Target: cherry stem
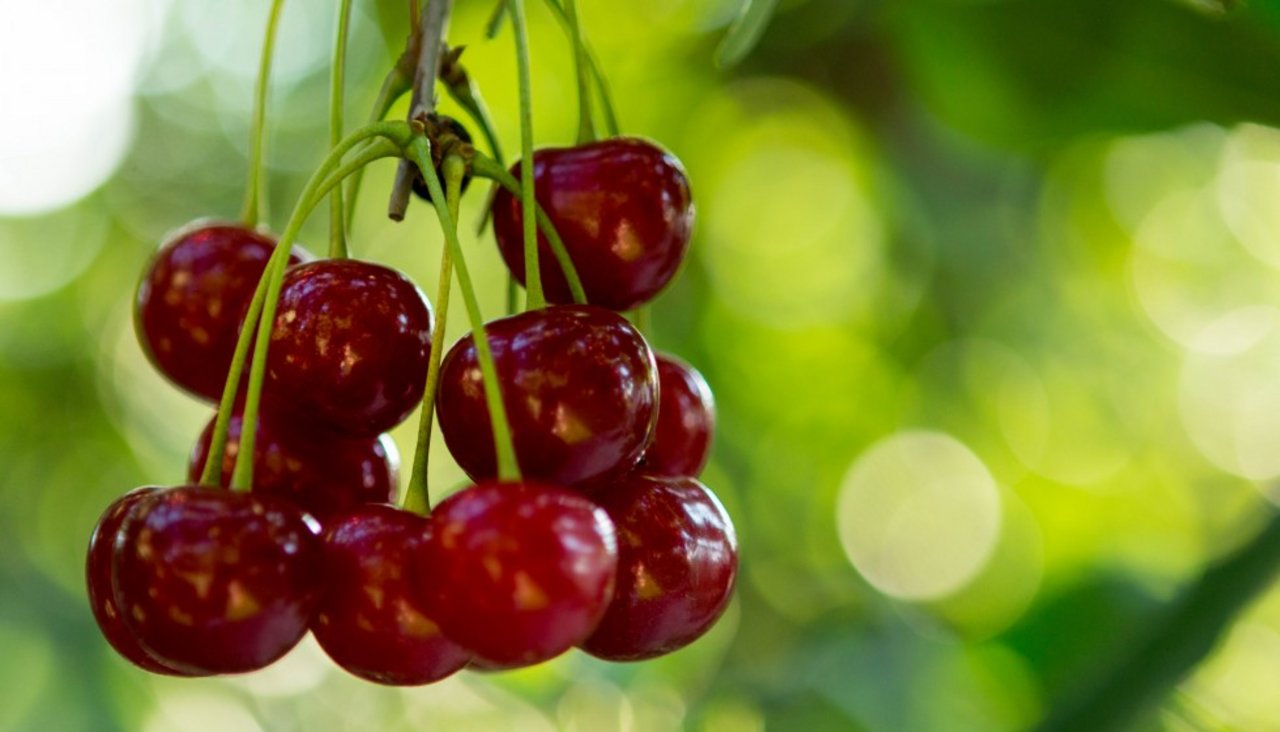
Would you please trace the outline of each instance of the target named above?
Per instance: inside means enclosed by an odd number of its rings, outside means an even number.
[[[336,38],[331,71],[331,80],[329,106],[329,142],[331,148],[341,141],[344,130],[344,101],[345,71],[352,0],[342,0],[339,9]],[[336,186],[330,195],[330,242],[329,257],[334,258],[346,258],[348,255],[342,186]]]
[[[649,336],[652,330],[652,318],[650,305],[644,304],[632,311],[632,321],[637,329],[642,335]]]
[[[594,82],[604,118],[606,129],[610,136],[615,137],[621,135],[608,81],[604,74],[587,38],[580,30],[574,45],[583,56],[588,70]],[[547,4],[566,31],[573,33],[571,18],[567,6],[562,6],[559,0],[546,0]]]
[[[272,61],[279,22],[283,7],[283,0],[272,0],[267,26],[260,56],[259,70],[255,88],[254,107],[250,135],[250,154],[248,179],[241,219],[247,226],[254,227],[267,215],[266,189],[262,182],[264,161],[266,102]]]
[[[564,9],[569,21],[569,31],[573,48],[575,74],[577,78],[577,89],[579,113],[579,126],[577,136],[578,145],[595,141],[596,135],[592,117],[590,76],[585,59],[585,52],[580,22],[577,11],[576,0],[564,0]]]
[[[478,302],[458,237],[457,220],[450,211],[438,177],[432,163],[430,142],[422,135],[414,137],[409,149],[411,158],[418,166],[436,209],[455,268],[459,286],[467,309],[480,368],[487,406],[492,427],[499,479],[505,481],[520,480],[520,472],[515,453],[510,426],[497,375],[497,371]],[[448,155],[442,163],[446,177],[462,174],[449,169],[466,165],[458,156]]]
[[[546,307],[547,299],[542,292],[542,273],[538,267],[538,233],[533,214],[537,201],[534,195],[533,170],[533,81],[529,58],[529,30],[524,20],[524,0],[506,0],[516,38],[516,66],[520,79],[520,204],[524,211],[524,286],[528,296],[525,306],[528,311]]]
[[[578,272],[565,246],[552,221],[540,205],[535,204],[537,225],[546,239],[570,289],[573,300],[578,304],[585,304],[587,300]],[[473,171],[476,176],[492,180],[505,188],[514,195],[520,194],[520,183],[505,169],[492,160],[477,152],[472,161]]]
[[[425,390],[421,409],[417,442],[410,484],[406,494],[403,506],[406,510],[422,514],[430,513],[429,478],[428,474],[430,443],[440,368],[444,350],[451,291],[452,261],[448,246],[442,249],[439,279],[436,296],[436,327],[433,335]],[[463,169],[447,161],[443,165],[445,176],[445,189],[448,208],[454,222],[458,220]]]
[[[382,121],[391,108],[402,96],[410,90],[412,82],[410,75],[402,68],[403,57],[385,77],[366,124],[371,124]],[[363,177],[363,168],[354,174],[348,183],[345,198],[345,220],[349,227],[354,220],[355,209]]]
[[[363,141],[380,137],[390,140],[398,151],[403,149],[414,136],[411,127],[405,122],[380,122],[360,128],[335,145],[308,181],[275,248],[262,276],[266,283],[256,328],[247,327],[250,321],[245,320],[235,351],[248,350],[250,338],[254,338],[254,354],[250,367],[248,389],[244,407],[239,452],[231,483],[233,489],[248,490],[252,483],[257,423],[267,355],[280,293],[293,242],[307,217],[327,194],[343,180],[340,176],[330,175],[336,171],[348,174],[359,168],[356,161],[342,166],[342,158]],[[224,427],[228,423],[241,373],[233,365],[224,387],[219,418],[225,417]],[[215,454],[221,455],[225,452],[226,430],[219,432],[217,422],[210,451],[210,464]],[[358,163],[363,165],[388,154],[386,147],[362,151]]]
[[[442,60],[453,0],[430,0],[421,16],[417,39],[418,55],[414,73],[413,94],[408,117],[409,121],[423,119],[435,110],[437,101],[435,87]],[[406,160],[398,167],[388,207],[388,216],[395,221],[403,220],[410,198],[414,177],[412,164]]]

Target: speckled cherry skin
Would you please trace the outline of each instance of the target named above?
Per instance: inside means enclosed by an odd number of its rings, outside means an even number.
[[[715,408],[712,393],[701,373],[682,360],[669,354],[657,353],[656,357],[660,387],[660,399],[657,421],[652,440],[640,463],[639,470],[647,475],[678,477],[697,477],[705,466],[709,457],[715,421]]]
[[[197,396],[216,402],[220,398],[237,340],[241,320],[277,242],[270,236],[241,224],[198,221],[168,236],[144,271],[137,290],[134,311],[135,329],[140,345],[156,368],[177,385]],[[303,249],[294,246],[290,262],[294,265],[312,258]]]
[[[555,226],[578,272],[589,303],[620,311],[632,309],[654,298],[676,273],[687,252],[694,220],[694,207],[687,177],[677,158],[653,143],[641,139],[620,137],[568,148],[546,148],[533,153],[536,198]],[[495,235],[504,259],[515,278],[524,283],[523,215],[520,197],[499,188],[492,206]],[[573,302],[566,281],[545,239],[539,234],[541,278],[549,301],[560,303]],[[521,177],[518,162],[510,170],[515,177]]]
[[[286,419],[269,414],[260,414],[256,437],[253,493],[277,495],[294,503],[324,524],[331,516],[361,504],[394,502],[398,482],[399,456],[395,444],[387,434],[372,438],[350,438],[322,430],[309,430]],[[243,424],[241,415],[235,414],[230,421],[220,484],[228,487],[239,451],[239,441]],[[211,420],[195,444],[189,462],[188,478],[193,484],[199,482],[208,456],[215,420]]]
[[[432,330],[432,314],[426,297],[409,279],[395,270],[376,264],[352,260],[324,260],[296,267],[285,277],[268,353],[266,394],[272,408],[306,422],[315,421],[351,437],[373,437],[401,423],[420,402],[424,393]]]
[[[361,678],[386,685],[420,685],[438,681],[466,666],[471,654],[445,637],[432,617],[433,609],[424,603],[418,587],[420,574],[432,570],[420,561],[421,546],[430,533],[428,519],[385,504],[360,506],[335,518],[323,533],[324,580],[320,606],[311,629],[320,645],[339,666]]]
[[[431,513],[432,532],[423,546],[422,563],[432,571],[423,574],[422,589],[447,637],[473,653],[483,666],[505,668],[534,664],[553,658],[586,639],[596,627],[612,595],[618,554],[613,527],[605,512],[579,493],[529,482],[507,483],[485,482],[451,495]]]
[[[239,673],[263,668],[284,655],[306,634],[318,596],[319,552],[318,527],[312,519],[282,498],[185,485],[145,496],[126,518],[115,543],[114,597],[127,625],[141,646],[164,664],[189,674]]]
[[[623,661],[641,660],[669,653],[685,646],[702,636],[722,614],[731,596],[737,569],[737,543],[733,525],[722,505],[708,489],[693,478],[661,478],[633,475],[601,496],[600,503],[615,523],[619,546],[619,572],[614,598],[596,631],[581,647],[589,653],[606,660]]]
[[[126,625],[115,600],[112,585],[114,571],[113,556],[116,535],[129,512],[144,498],[160,489],[153,487],[142,487],[129,492],[112,503],[101,516],[91,536],[86,561],[86,583],[89,604],[99,628],[106,640],[122,657],[144,670],[154,673],[181,676],[189,675],[168,666],[155,658],[142,647]]]
[[[652,352],[636,329],[616,313],[595,306],[555,306],[512,316],[486,324],[519,463],[525,477],[567,487],[599,482],[633,467],[648,444],[657,415],[658,395],[657,369]],[[456,343],[443,361],[436,407],[442,433],[454,458],[473,480],[493,479],[497,473],[491,428],[473,338],[469,336]]]

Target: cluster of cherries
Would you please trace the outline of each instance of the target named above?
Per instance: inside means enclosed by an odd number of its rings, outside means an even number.
[[[428,301],[408,278],[384,266],[355,260],[319,260],[295,249],[272,328],[254,455],[238,455],[241,415],[233,416],[218,488],[196,484],[210,452],[212,424],[198,440],[190,460],[190,486],[140,488],[116,500],[101,517],[88,547],[87,578],[90,604],[106,640],[125,658],[149,671],[181,677],[244,672],[264,667],[285,654],[310,630],[336,663],[361,678],[398,686],[433,682],[462,668],[509,669],[543,662],[575,647],[609,660],[643,660],[679,649],[704,634],[726,608],[736,576],[737,548],[732,523],[717,498],[696,479],[707,459],[714,417],[711,393],[699,373],[675,357],[655,353],[620,313],[650,301],[672,279],[687,250],[694,214],[687,178],[673,156],[646,140],[617,138],[535,154],[536,193],[575,264],[590,304],[575,306],[545,238],[540,240],[543,286],[552,305],[491,322],[486,327],[522,479],[501,482],[473,333],[457,342],[442,361],[435,409],[449,451],[475,484],[450,496],[425,517],[394,506],[399,461],[387,433],[423,400],[434,324]],[[157,370],[194,395],[217,402],[228,374],[246,309],[276,243],[269,236],[240,225],[201,222],[166,240],[144,274],[136,301],[136,330]],[[517,197],[500,191],[492,207],[496,238],[514,277],[524,277],[522,208]],[[251,492],[225,490],[237,457],[254,460]]]

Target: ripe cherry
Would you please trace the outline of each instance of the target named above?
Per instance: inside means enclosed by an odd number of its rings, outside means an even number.
[[[127,625],[142,647],[165,665],[190,674],[236,673],[260,669],[284,655],[305,635],[317,600],[319,544],[314,520],[286,501],[273,497],[186,485],[144,496],[126,518],[116,540],[114,597]]]
[[[135,306],[135,329],[142,348],[157,369],[177,385],[198,396],[217,402],[228,374],[243,315],[276,244],[271,237],[240,224],[199,221],[169,236],[153,257],[139,284]],[[304,250],[294,246],[290,261],[294,265],[311,258]]]
[[[125,623],[115,599],[112,585],[114,573],[113,556],[116,537],[122,524],[129,513],[144,498],[160,490],[153,487],[144,487],[132,491],[118,499],[109,506],[98,521],[90,540],[86,562],[86,581],[89,604],[102,634],[113,648],[124,658],[144,670],[155,673],[182,676],[190,675],[166,665],[154,657],[140,645]]]
[[[581,647],[589,653],[604,659],[622,661],[647,659],[677,650],[702,636],[723,613],[731,596],[737,569],[737,542],[731,520],[715,496],[694,478],[659,478],[633,475],[601,496],[601,503],[617,527],[619,550],[619,572],[614,598],[596,631]]]
[[[495,321],[486,325],[511,428],[518,462],[525,476],[566,487],[598,482],[632,468],[649,442],[657,412],[658,394],[657,369],[652,353],[640,334],[622,316],[594,306],[556,306]],[[497,472],[492,434],[473,337],[468,335],[453,347],[442,363],[437,408],[442,432],[452,455],[473,480],[493,479]]]
[[[268,354],[268,380],[264,392],[275,410],[291,412],[298,419],[319,422],[330,428],[353,437],[373,437],[401,423],[418,404],[424,393],[432,329],[431,306],[418,288],[402,274],[381,265],[351,260],[325,260],[303,265],[289,272],[284,281]]]
[[[481,483],[448,497],[431,515],[432,530],[421,551],[423,565],[431,569],[421,576],[426,599],[448,637],[475,654],[482,666],[504,668],[535,664],[552,658],[586,639],[593,632],[611,597],[617,562],[617,550],[613,526],[604,511],[579,494],[526,481],[517,483]]]
[[[699,475],[708,460],[715,419],[714,401],[710,389],[700,373],[682,360],[669,354],[656,354],[660,386],[660,402],[657,422],[652,441],[641,462],[640,470],[646,474],[657,476],[692,477]]]
[[[431,572],[431,567],[419,563],[421,548],[429,533],[428,519],[385,505],[363,505],[334,519],[323,535],[325,578],[321,602],[312,629],[321,646],[335,662],[354,675],[378,683],[393,685],[419,685],[441,680],[465,666],[471,655],[444,636],[433,618],[434,610],[420,598],[418,572]]]
[[[547,148],[534,153],[535,196],[560,235],[580,277],[589,303],[617,310],[630,310],[654,298],[675,274],[687,251],[694,219],[694,209],[687,177],[677,158],[649,141],[632,138],[615,138],[570,148]],[[503,257],[514,276],[523,283],[525,273],[521,198],[500,188],[492,205],[495,235]],[[548,300],[565,304],[572,301],[568,285],[545,239],[539,236],[541,276]],[[518,162],[510,171],[519,179],[521,170]]]
[[[398,482],[399,457],[394,443],[388,435],[372,438],[348,438],[322,430],[309,430],[286,419],[269,414],[260,414],[256,435],[253,492],[286,498],[325,524],[330,516],[366,503],[386,503],[394,500]],[[237,413],[230,420],[220,485],[228,486],[238,453],[243,418]],[[194,446],[190,459],[188,477],[193,484],[198,482],[205,467],[214,427],[212,419]]]

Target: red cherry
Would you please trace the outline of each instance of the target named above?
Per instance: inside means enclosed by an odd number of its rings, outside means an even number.
[[[399,456],[394,443],[388,435],[372,438],[349,438],[320,430],[305,430],[283,418],[262,413],[257,427],[253,489],[254,494],[269,494],[287,499],[324,523],[333,515],[366,503],[394,502],[398,481]],[[237,414],[231,417],[220,485],[228,487],[238,452],[243,417]],[[214,428],[212,419],[194,446],[189,463],[188,479],[193,483],[198,483],[205,466]]]
[[[129,513],[144,498],[160,490],[154,487],[137,488],[118,499],[109,506],[98,521],[90,540],[86,562],[86,582],[90,607],[104,637],[120,655],[143,670],[155,673],[179,676],[191,675],[165,665],[145,650],[126,625],[114,598],[112,583],[114,573],[112,560],[116,537],[123,522]]]
[[[351,260],[325,260],[299,266],[287,274],[283,285],[268,356],[268,382],[263,391],[277,410],[291,412],[302,421],[314,420],[351,437],[373,437],[401,423],[423,398],[432,331],[431,309],[423,293],[405,276],[381,265]]]
[[[445,637],[432,617],[434,611],[419,598],[417,572],[430,571],[426,566],[415,565],[429,530],[426,518],[386,505],[366,505],[334,519],[324,533],[325,580],[321,604],[312,627],[316,639],[334,661],[357,677],[388,685],[419,685],[441,680],[465,666],[471,655]]]
[[[432,570],[422,576],[423,591],[447,637],[474,653],[483,666],[506,668],[534,664],[553,658],[586,639],[593,632],[611,597],[618,557],[613,527],[604,511],[579,494],[530,482],[504,483],[478,483],[448,498],[430,515],[433,530],[423,545],[422,562]]]
[[[695,477],[700,474],[708,460],[715,419],[714,400],[709,387],[699,372],[679,358],[666,354],[656,354],[660,386],[660,402],[657,422],[652,441],[645,453],[640,465],[641,472],[654,476]]]
[[[654,298],[674,276],[688,249],[694,218],[694,208],[686,175],[677,158],[651,142],[633,138],[614,138],[575,147],[542,149],[534,153],[534,174],[537,200],[557,229],[581,279],[589,303],[617,310],[630,310]],[[525,273],[521,198],[499,188],[492,206],[495,236],[507,266],[523,284]],[[561,303],[573,302],[567,283],[545,239],[539,235],[541,278],[549,301]],[[510,171],[519,179],[521,170],[518,162]]]
[[[665,654],[686,646],[705,633],[722,614],[731,596],[737,570],[737,542],[732,522],[717,498],[694,478],[660,478],[632,475],[601,497],[601,503],[617,526],[619,546],[619,571],[615,596],[597,629],[581,648],[602,659],[621,661],[640,660]]]
[[[491,344],[520,467],[526,477],[566,486],[597,482],[633,467],[648,443],[657,414],[658,386],[655,358],[640,334],[623,317],[595,306],[556,306],[491,322],[485,328]],[[452,455],[474,481],[496,477],[496,456],[473,338],[469,335],[454,346],[442,362],[437,407],[441,430]]]
[[[156,252],[139,283],[135,306],[135,328],[140,344],[156,368],[177,385],[195,395],[217,402],[228,374],[243,315],[276,244],[273,238],[240,224],[198,221],[170,235]],[[290,261],[293,265],[311,258],[303,249],[293,247]]]
[[[128,515],[116,539],[114,597],[126,623],[142,647],[166,665],[191,674],[237,673],[263,668],[284,655],[305,635],[317,600],[319,544],[313,520],[286,501],[273,497],[186,485],[144,497]]]

